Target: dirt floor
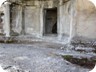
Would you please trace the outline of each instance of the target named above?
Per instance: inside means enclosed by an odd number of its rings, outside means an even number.
[[[66,45],[54,43],[44,42],[33,42],[28,44],[27,43],[23,43],[22,45],[22,43],[18,44],[14,43],[15,44],[9,43],[10,44],[5,43],[7,44],[1,43],[0,46],[0,64],[4,70],[5,70],[9,72],[87,72],[91,70],[91,69],[95,67],[94,66],[95,64],[90,67],[88,66],[87,68],[86,66],[87,64],[82,61],[85,65],[83,66],[77,63],[77,65],[75,61],[75,64],[73,60],[78,58],[79,60],[83,58],[92,59],[92,58],[96,58],[96,55],[94,51],[96,49],[89,47],[90,48],[86,47],[76,46],[75,47],[71,45]],[[70,57],[70,55],[74,57],[74,59],[72,57]],[[78,60],[77,62],[79,62]],[[94,60],[95,62],[95,59]]]

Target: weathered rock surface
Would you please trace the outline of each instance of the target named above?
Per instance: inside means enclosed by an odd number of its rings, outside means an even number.
[[[71,54],[72,56],[72,53],[75,57],[76,55],[79,56],[77,55],[86,56],[84,57],[89,56],[89,57],[92,56],[92,54],[86,55],[88,54],[81,54],[77,52],[73,51],[72,52],[70,48],[70,51],[62,50],[59,49],[54,46],[53,49],[50,45],[50,47],[44,46],[42,46],[43,44],[41,45],[40,43],[41,46],[35,44],[0,44],[0,64],[3,68],[4,69],[10,72],[86,72],[90,70],[85,68],[69,63],[71,62],[69,62],[67,61],[62,58],[61,55],[66,55]]]

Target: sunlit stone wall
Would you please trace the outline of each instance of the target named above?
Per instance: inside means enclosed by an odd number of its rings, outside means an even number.
[[[78,40],[85,41],[85,42],[88,41],[86,42],[91,41],[95,41],[96,39],[96,9],[94,4],[88,0],[77,0],[76,5],[77,3],[76,7],[77,13],[76,19],[75,30],[76,31],[75,36],[74,38]]]

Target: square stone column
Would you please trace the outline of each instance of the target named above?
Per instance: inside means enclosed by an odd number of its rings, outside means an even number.
[[[43,12],[43,8],[40,8],[40,34],[42,38],[43,34],[44,24]]]
[[[3,6],[4,6],[4,31],[5,37],[10,37],[10,4],[12,3],[6,2],[5,2]]]
[[[70,32],[69,43],[71,43],[71,42],[75,36],[76,34],[76,22],[77,24],[76,20],[77,22],[76,18],[77,14],[76,7],[76,0],[72,1],[71,2],[71,12],[70,19],[71,17],[70,26]]]
[[[63,25],[62,27],[63,21],[62,23],[62,18],[63,14],[62,16],[63,12],[63,5],[62,4],[63,0],[60,0],[58,11],[58,15],[57,13],[58,17],[58,21],[57,19],[58,23],[57,21],[58,33],[58,39],[61,39],[62,37],[62,33],[63,35],[62,30]]]

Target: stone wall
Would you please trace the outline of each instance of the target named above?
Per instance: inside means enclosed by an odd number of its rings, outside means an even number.
[[[82,42],[94,42],[96,39],[96,19],[95,21],[96,17],[96,10],[95,5],[90,2],[91,1],[85,0],[77,0],[76,4],[78,5],[76,5],[77,9],[76,7],[77,13],[76,20],[75,29],[75,33],[76,31],[74,38],[76,40],[78,40]]]
[[[40,31],[40,12],[39,14],[40,10],[40,9],[35,7],[31,7],[30,5],[30,7],[28,6],[29,7],[26,6],[24,10],[25,12],[24,16],[25,26],[25,33],[31,35],[29,34],[34,35],[39,35]]]
[[[63,35],[65,35],[69,36],[70,34],[70,27],[71,15],[71,1],[67,2],[62,5],[58,7],[60,9],[61,7],[61,13],[58,14],[61,14],[60,21],[61,26],[62,24],[61,28],[62,26],[62,30],[61,30]]]
[[[22,7],[18,5],[11,5],[10,8],[11,6],[10,10],[11,9],[10,13],[10,17],[11,29],[11,35],[18,34],[20,34],[22,30]]]
[[[9,0],[13,2],[13,3],[15,2],[18,4],[12,7],[14,8],[10,10],[12,10],[12,19],[11,17],[12,24],[11,22],[12,26],[11,28],[12,32],[11,33],[13,32],[14,34],[14,32],[19,34],[23,32],[23,33],[27,35],[42,36],[44,32],[44,9],[49,8],[53,8],[57,7],[57,31],[58,35],[63,35],[70,36],[70,27],[71,15],[71,11],[72,5],[71,7],[72,1],[69,0],[70,1],[60,0],[61,1],[57,0],[52,0],[40,1],[36,0],[24,1],[25,0],[21,1]],[[22,13],[23,10],[23,15]],[[74,2],[75,0],[73,1]],[[21,3],[22,2],[24,3]]]
[[[35,0],[28,0],[30,1],[24,0],[9,0],[11,1],[16,2],[16,4],[11,10],[11,31],[14,33],[16,33],[20,35],[23,34],[27,35],[38,36],[38,37],[43,36],[44,30],[44,22],[45,24],[44,15],[44,9],[49,8],[57,8],[57,33],[59,38],[59,35],[64,36],[62,35],[69,37],[69,40],[72,40],[77,42],[78,41],[83,41],[88,42],[92,40],[93,41],[95,41],[96,39],[96,19],[95,21],[96,17],[96,10],[94,4],[93,4],[87,0],[41,0],[43,1]]]

